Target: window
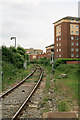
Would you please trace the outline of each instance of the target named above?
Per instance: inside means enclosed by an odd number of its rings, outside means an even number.
[[[55,56],[58,57],[58,56],[59,55]]]
[[[58,38],[56,38],[56,41],[58,41]]]
[[[71,40],[75,39],[73,38],[75,37],[71,36]]]
[[[61,51],[61,49],[58,50]]]
[[[61,57],[61,54],[59,54],[59,57]]]
[[[59,46],[61,46],[61,43],[59,43]]]
[[[58,44],[57,45],[58,47]]]
[[[71,57],[74,57],[74,54],[71,54]]]
[[[78,23],[78,20],[76,20],[76,23]]]
[[[59,26],[59,30],[61,27],[62,26]]]
[[[55,29],[58,30],[58,27]]]
[[[78,46],[78,43],[76,43],[76,46]]]
[[[61,40],[61,38],[58,39]]]
[[[76,34],[78,34],[78,31],[76,31]]]
[[[58,33],[55,34],[58,36]]]
[[[73,31],[70,32],[73,34]]]
[[[76,37],[76,40],[78,40],[78,37]]]
[[[59,32],[59,35],[61,35],[61,32]]]
[[[57,51],[58,53],[58,48]]]
[[[78,53],[77,55],[76,53],[76,57],[79,57]]]
[[[74,51],[74,48],[71,48],[71,51]]]
[[[70,21],[73,22],[73,19]]]
[[[71,25],[71,28],[73,28],[73,25]]]
[[[72,47],[74,44],[75,43],[71,43]]]
[[[76,25],[76,28],[78,28],[78,25]]]
[[[78,47],[77,49],[76,47],[76,51],[79,51]]]

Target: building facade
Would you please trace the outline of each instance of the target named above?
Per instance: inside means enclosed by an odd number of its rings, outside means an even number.
[[[52,54],[51,49],[54,49],[54,44],[52,44],[46,47],[46,57],[47,59],[51,59],[52,58]]]
[[[41,60],[39,59],[44,58],[46,57],[46,53],[42,53],[37,55],[37,59]]]
[[[55,59],[60,58],[80,58],[80,18],[76,17],[67,17],[63,18],[52,24],[54,24],[54,47],[55,55],[54,53]]]
[[[42,54],[43,52],[43,50],[39,49],[35,49],[31,48],[29,49],[24,49],[26,50],[26,54],[30,55],[29,56],[30,61],[31,60],[38,59],[38,54]]]

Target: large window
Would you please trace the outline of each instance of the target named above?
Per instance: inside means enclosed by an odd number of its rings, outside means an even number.
[[[56,41],[58,41],[58,38],[56,38]]]
[[[76,31],[76,34],[78,34],[78,31]]]
[[[59,54],[59,57],[61,57],[61,54]]]
[[[58,39],[61,40],[61,38]]]
[[[58,47],[58,42],[57,45]]]
[[[78,25],[76,25],[76,28],[78,28]]]
[[[71,51],[74,51],[74,48],[71,48]]]
[[[61,35],[61,32],[59,32],[59,35]]]
[[[76,47],[76,51],[79,51],[78,47],[77,49]]]
[[[61,46],[61,43],[59,43],[59,46]]]
[[[58,53],[58,48],[57,51]]]
[[[76,37],[76,40],[78,40],[78,37]]]
[[[76,57],[79,57],[78,53],[77,55],[76,53]]]
[[[74,54],[71,54],[71,57],[74,57]]]
[[[73,25],[71,25],[71,28],[73,28]]]
[[[72,34],[75,32],[71,31]]]
[[[61,49],[58,50],[61,51]]]
[[[75,37],[71,36],[71,40],[74,40],[74,38]]]
[[[71,45],[73,46],[74,44],[72,41]]]
[[[78,46],[78,43],[76,43],[76,46]]]

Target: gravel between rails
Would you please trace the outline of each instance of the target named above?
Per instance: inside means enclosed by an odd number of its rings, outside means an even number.
[[[42,113],[41,107],[39,105],[40,102],[43,98],[44,93],[43,95],[43,93],[44,87],[46,83],[46,82],[43,78],[38,88],[35,92],[31,98],[29,102],[26,106],[27,107],[23,110],[22,114],[19,119],[26,118],[42,118],[43,114]]]
[[[6,95],[3,99],[2,97],[2,118],[12,118],[12,117],[16,112],[27,97],[32,90],[36,83],[34,82],[37,81],[39,79],[40,73],[39,69],[37,70],[36,71],[33,75],[34,76],[30,77],[27,81],[26,79],[26,82],[21,85],[21,86],[17,88],[7,96]]]

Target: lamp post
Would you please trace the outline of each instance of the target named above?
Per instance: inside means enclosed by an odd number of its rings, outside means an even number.
[[[13,40],[11,39],[15,39],[15,49],[16,47],[16,37],[12,37],[9,39]]]
[[[54,49],[51,49],[52,55],[52,72],[54,75]]]

